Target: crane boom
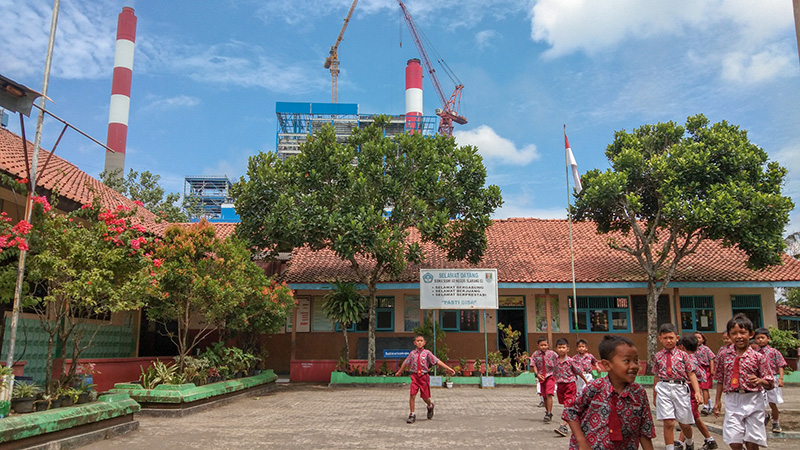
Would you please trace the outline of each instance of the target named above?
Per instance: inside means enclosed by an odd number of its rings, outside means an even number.
[[[460,124],[466,124],[467,120],[464,116],[460,116],[458,112],[460,105],[461,93],[463,89],[463,84],[458,84],[455,88],[449,99],[445,96],[437,77],[436,72],[431,63],[413,20],[405,5],[401,0],[397,0],[402,11],[408,27],[414,41],[417,47],[425,67],[429,73],[436,92],[442,105],[442,109],[437,111],[437,115],[441,117],[438,133],[451,136],[453,129],[453,122]]]
[[[338,47],[342,40],[350,19],[359,0],[353,0],[340,32],[334,45],[331,47],[329,56],[325,59],[324,68],[330,69],[332,81],[332,103],[337,103],[338,87],[339,61],[338,56]]]

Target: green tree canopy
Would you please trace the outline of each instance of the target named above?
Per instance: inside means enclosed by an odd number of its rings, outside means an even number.
[[[119,168],[110,173],[104,172],[100,174],[100,178],[103,183],[132,200],[141,201],[146,209],[171,223],[187,222],[189,218],[189,212],[192,208],[193,203],[185,199],[181,207],[175,204],[181,199],[180,194],[176,193],[165,194],[165,190],[159,184],[161,176],[147,171],[139,173],[131,169],[126,177],[121,176]]]
[[[378,282],[401,273],[407,262],[419,263],[424,257],[420,244],[407,241],[410,228],[417,227],[423,241],[431,242],[445,250],[450,259],[479,262],[487,245],[485,230],[491,224],[490,215],[502,202],[499,187],[485,185],[486,171],[476,148],[470,146],[458,147],[452,138],[442,136],[426,137],[419,134],[404,134],[391,137],[385,136],[386,117],[379,117],[374,124],[364,129],[355,129],[346,144],[337,143],[333,127],[326,126],[302,145],[300,154],[281,162],[274,153],[262,153],[250,158],[246,180],[242,178],[232,189],[237,211],[242,221],[236,231],[254,246],[269,251],[289,249],[307,244],[313,249],[328,248],[350,264],[355,280],[366,285],[369,292],[369,330],[368,367],[374,370],[376,289]],[[356,257],[366,257],[371,263],[361,265]]]
[[[765,151],[749,141],[746,131],[724,121],[711,125],[706,117],[701,114],[687,118],[685,127],[670,122],[643,126],[630,133],[623,130],[615,133],[615,141],[605,149],[612,168],[604,172],[592,169],[582,177],[584,190],[576,196],[574,212],[576,220],[594,220],[600,233],[618,231],[633,238],[624,242],[609,240],[611,247],[634,256],[648,276],[648,354],[651,359],[656,349],[656,300],[671,279],[678,264],[684,257],[695,252],[704,239],[717,239],[727,246],[736,246],[748,255],[748,265],[756,270],[780,263],[784,244],[782,233],[794,203],[781,194],[786,170],[777,163],[769,161]]]

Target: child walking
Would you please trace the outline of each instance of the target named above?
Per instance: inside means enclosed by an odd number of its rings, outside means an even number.
[[[754,335],[753,324],[744,314],[739,313],[729,320],[726,327],[728,333],[733,342],[733,350],[718,353],[714,378],[718,382],[714,405],[714,413],[717,417],[721,409],[722,392],[725,392],[725,416],[723,424],[723,440],[734,450],[741,450],[745,447],[750,450],[767,445],[764,423],[765,412],[762,397],[762,390],[773,388],[773,375],[765,357],[750,347],[749,340]]]
[[[553,396],[555,392],[555,384],[554,371],[557,364],[558,356],[555,352],[549,349],[549,344],[546,338],[542,336],[538,338],[537,342],[538,350],[534,351],[531,357],[531,370],[537,377],[539,381],[540,394],[544,400],[546,410],[543,422],[547,423],[552,420],[552,414]]]
[[[666,322],[659,327],[658,338],[664,348],[654,356],[654,379],[656,383],[653,396],[656,406],[657,420],[662,421],[663,425],[666,450],[674,450],[674,438],[675,422],[677,421],[686,438],[684,445],[685,450],[694,450],[693,434],[691,426],[694,422],[691,409],[690,398],[690,390],[687,384],[691,384],[698,404],[702,403],[702,397],[696,375],[697,368],[696,363],[687,353],[676,348],[677,340],[677,331],[674,325]]]
[[[556,392],[559,403],[565,407],[571,405],[575,400],[577,392],[576,385],[576,380],[578,376],[583,380],[585,385],[587,381],[584,377],[581,365],[572,358],[567,355],[569,351],[568,340],[561,338],[556,341],[556,352],[558,356],[558,361],[554,371],[554,377],[557,385]],[[563,420],[561,425],[554,431],[561,436],[567,436],[569,432],[567,421]]]
[[[415,399],[418,391],[420,396],[427,406],[427,419],[432,419],[434,414],[434,404],[431,400],[430,385],[430,381],[428,373],[429,369],[435,365],[441,367],[452,375],[456,373],[454,370],[436,357],[433,353],[424,348],[425,344],[425,338],[421,335],[417,335],[414,341],[415,349],[408,355],[395,375],[399,377],[407,366],[411,374],[410,399],[409,398],[410,413],[406,423],[412,424],[416,421],[415,407]]]
[[[706,339],[703,333],[695,330],[694,335],[698,342],[697,350],[694,355],[700,370],[698,372],[698,381],[700,378],[700,372],[703,372],[704,381],[699,383],[701,388],[704,402],[700,413],[705,416],[711,413],[712,407],[709,391],[713,384],[713,376],[715,361],[715,354],[706,344]]]
[[[691,392],[691,406],[693,418],[698,429],[704,438],[704,443],[701,450],[710,450],[717,449],[718,445],[712,436],[704,423],[700,418],[699,406],[695,397],[695,392],[692,387]],[[680,339],[678,346],[682,350],[688,353],[691,357],[696,358],[698,351],[698,341],[695,335],[686,335]],[[706,374],[703,370],[698,370],[697,375],[699,385],[702,387],[705,380]],[[675,449],[679,450],[683,449],[684,435],[682,431],[679,438],[675,443]]]
[[[644,450],[653,450],[652,440],[655,436],[655,429],[646,392],[643,387],[635,382],[639,369],[638,352],[631,340],[617,335],[606,335],[599,346],[600,363],[609,374],[605,377],[599,378],[588,383],[582,394],[571,405],[565,406],[562,417],[568,424],[571,430],[570,449],[608,449],[637,450],[640,444]]]
[[[774,385],[773,389],[765,391],[766,402],[771,410],[772,428],[772,433],[782,433],[779,421],[779,410],[777,405],[783,403],[782,391],[784,374],[784,368],[788,365],[780,351],[774,348],[769,345],[770,340],[769,329],[761,327],[755,330],[754,334],[756,342],[759,346],[759,351],[766,359],[774,376],[778,374],[778,380]],[[768,412],[766,421],[769,421],[770,415]]]
[[[577,394],[580,395],[587,384],[593,380],[592,370],[597,368],[599,372],[599,368],[597,366],[598,362],[595,356],[588,351],[588,345],[587,341],[583,339],[579,339],[576,344],[578,353],[572,358],[581,365],[585,381],[582,379],[576,379]]]

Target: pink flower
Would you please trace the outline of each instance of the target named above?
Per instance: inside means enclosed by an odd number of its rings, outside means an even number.
[[[47,212],[51,210],[51,206],[48,201],[46,197],[42,196],[34,196],[32,199],[34,203],[38,203],[42,204],[44,212]]]
[[[93,204],[89,203],[87,204],[82,205],[81,209],[83,210],[87,209],[91,209]]]
[[[16,233],[20,235],[25,235],[29,233],[33,226],[25,220],[20,220],[13,228]]]
[[[161,267],[162,263],[163,262],[159,259],[154,259],[153,262],[154,266],[157,267]]]
[[[138,206],[144,207],[142,206],[144,206],[143,202],[142,202],[139,200],[135,200],[134,203],[135,204]]]

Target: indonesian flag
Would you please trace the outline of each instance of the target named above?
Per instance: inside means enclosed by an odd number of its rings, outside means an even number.
[[[570,146],[567,136],[565,131],[565,147],[566,163],[568,168],[571,168],[574,184],[578,194],[582,191],[582,186],[578,171],[577,164]]]

